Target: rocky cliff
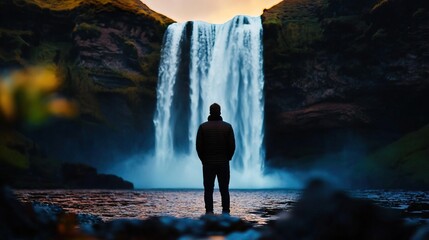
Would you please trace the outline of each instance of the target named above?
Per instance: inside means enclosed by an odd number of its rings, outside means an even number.
[[[364,161],[371,155],[410,132],[416,131],[429,123],[429,113],[422,104],[429,101],[429,45],[427,41],[429,32],[428,2],[419,0],[405,1],[399,0],[367,1],[347,0],[286,0],[263,13],[264,34],[267,154],[271,164],[285,166],[304,166],[327,163],[327,168],[339,175],[358,161]],[[421,159],[409,159],[414,165],[429,169],[428,164],[422,164]],[[397,170],[404,160],[399,155],[395,161]],[[419,150],[427,151],[429,146],[426,145]],[[424,184],[429,184],[427,178]]]
[[[79,112],[75,118],[67,120],[52,118],[37,123],[35,128],[32,122],[28,123],[28,114],[22,114],[12,124],[14,130],[10,131],[10,123],[5,124],[0,115],[0,135],[8,137],[0,142],[0,165],[2,172],[9,171],[12,175],[8,179],[22,180],[13,185],[24,187],[32,187],[37,184],[41,187],[63,186],[57,182],[61,164],[57,160],[76,162],[82,162],[101,167],[107,162],[119,161],[121,157],[131,155],[151,146],[153,137],[152,118],[155,106],[157,78],[160,50],[164,31],[172,20],[151,10],[139,0],[69,0],[65,1],[47,0],[2,0],[0,4],[0,64],[1,74],[6,74],[11,71],[36,66],[55,70],[55,75],[61,83],[56,93],[76,103]],[[93,178],[99,182],[116,182],[113,176],[100,176],[93,174]],[[42,112],[31,106],[24,104],[23,108],[32,115],[38,116]],[[15,172],[8,167],[4,168],[8,161],[13,161],[12,167],[20,169]]]
[[[412,175],[406,186],[429,185],[425,172],[429,171],[427,158],[429,113],[423,104],[429,101],[428,63],[429,53],[428,35],[429,31],[428,2],[423,0],[286,0],[263,13],[266,116],[266,143],[268,164],[275,167],[324,168],[340,176],[357,178],[356,183],[369,184],[379,181],[380,185],[400,186],[399,182],[390,180]],[[60,2],[52,0],[2,0],[0,4],[0,67],[3,71],[36,65],[55,66],[57,78],[61,79],[60,94],[77,102],[79,113],[77,118],[66,121],[52,121],[35,129],[29,128],[24,124],[16,124],[16,128],[34,141],[13,137],[14,141],[0,145],[0,159],[17,158],[19,167],[29,167],[28,158],[33,151],[38,156],[50,156],[70,161],[89,162],[98,166],[121,160],[125,156],[150,149],[153,144],[153,115],[155,106],[158,64],[163,33],[172,20],[152,11],[138,0],[69,0]],[[385,181],[369,178],[368,174],[388,176]]]
[[[47,151],[49,155],[72,161],[85,161],[97,164],[115,160],[116,156],[126,153],[131,154],[152,144],[152,116],[155,108],[157,76],[160,51],[164,30],[173,20],[152,11],[139,0],[122,0],[118,1],[106,0],[69,0],[65,1],[43,0],[5,0],[0,2],[0,68],[4,71],[35,65],[54,66],[61,83],[59,94],[77,102],[79,113],[77,118],[67,121],[54,121],[35,129],[19,126],[20,130],[40,144]]]

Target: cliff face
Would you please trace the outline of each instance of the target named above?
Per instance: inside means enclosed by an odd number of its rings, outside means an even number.
[[[275,166],[291,166],[304,167],[327,164],[331,171],[348,169],[371,173],[383,173],[384,169],[397,169],[403,176],[415,174],[425,184],[429,184],[425,174],[429,169],[427,161],[429,113],[423,104],[429,101],[429,45],[427,40],[429,31],[428,2],[423,0],[286,0],[263,13],[266,116],[266,142],[268,163]],[[0,4],[0,69],[6,70],[35,65],[54,65],[62,82],[60,94],[76,101],[79,108],[79,118],[67,121],[56,121],[36,130],[19,129],[33,140],[19,140],[12,144],[0,142],[0,158],[8,159],[13,156],[19,156],[18,166],[33,165],[25,160],[35,152],[39,160],[45,157],[42,148],[51,156],[65,160],[89,162],[97,166],[123,160],[122,156],[144,151],[153,145],[153,115],[155,108],[158,65],[163,34],[171,20],[152,11],[138,0],[2,0]]]
[[[65,1],[41,0],[5,0],[0,3],[0,67],[5,70],[34,65],[54,65],[62,82],[60,94],[76,101],[79,107],[79,117],[70,121],[57,121],[44,128],[25,132],[51,154],[67,160],[88,161],[99,164],[113,159],[113,155],[132,152],[151,145],[152,133],[152,119],[156,98],[156,85],[160,51],[164,31],[171,20],[151,10],[138,0],[69,0]],[[110,149],[111,153],[106,153],[105,149]]]
[[[264,34],[266,115],[266,129],[267,155],[273,165],[305,165],[310,163],[327,161],[336,167],[341,166],[346,168],[351,164],[380,149],[410,132],[418,130],[429,123],[429,114],[421,104],[429,101],[429,45],[427,41],[429,31],[428,2],[417,0],[410,1],[394,0],[382,1],[368,0],[364,1],[350,0],[286,0],[263,13]]]

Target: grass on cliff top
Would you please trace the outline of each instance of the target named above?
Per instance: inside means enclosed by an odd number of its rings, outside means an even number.
[[[63,11],[72,10],[79,7],[87,5],[103,6],[107,5],[111,5],[120,9],[138,14],[147,16],[152,18],[165,25],[172,23],[174,21],[167,17],[156,12],[152,10],[140,1],[138,0],[60,0],[22,0],[29,4],[33,4],[38,6],[43,9],[49,9],[55,11]]]
[[[277,69],[285,69],[285,71],[289,71],[291,69],[295,69],[295,67],[284,65],[284,57],[290,57],[294,58],[298,57],[301,58],[314,52],[313,49],[313,44],[320,40],[322,36],[322,29],[318,17],[317,12],[323,4],[323,0],[285,0],[265,11],[262,16],[264,27],[264,31],[265,45],[277,46],[277,48],[273,49],[274,52],[272,56],[276,56],[276,59],[266,59],[266,63],[275,62],[281,64],[275,64]],[[268,54],[271,50],[267,50]]]
[[[280,24],[286,21],[309,20],[317,21],[317,17],[314,12],[316,8],[321,6],[324,0],[285,0],[267,10],[264,10],[263,16],[264,20],[264,24]]]

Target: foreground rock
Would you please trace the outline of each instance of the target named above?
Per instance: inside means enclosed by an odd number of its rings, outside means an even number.
[[[418,240],[429,239],[429,225],[419,224],[405,224],[398,214],[389,210],[381,208],[367,201],[349,198],[345,193],[333,189],[321,181],[314,181],[308,186],[290,214],[285,213],[277,220],[263,227],[256,227],[238,218],[225,215],[205,215],[198,219],[176,218],[167,216],[159,217],[152,217],[145,220],[133,219],[121,219],[105,222],[93,216],[83,216],[68,214],[58,207],[41,204],[33,204],[32,208],[26,207],[13,198],[9,190],[2,187],[0,211],[0,234],[7,239],[26,239],[45,238],[66,239],[70,238],[85,239],[208,239],[215,236],[227,239],[390,239],[409,239]],[[411,206],[410,210],[427,208],[426,204],[416,204]]]
[[[397,213],[390,209],[384,209],[374,205],[370,201],[364,200],[352,199],[342,192],[334,190],[321,181],[314,181],[305,190],[301,199],[295,206],[290,214],[284,213],[278,221],[274,222],[268,233],[269,239],[411,239],[416,230],[417,226],[407,226]]]

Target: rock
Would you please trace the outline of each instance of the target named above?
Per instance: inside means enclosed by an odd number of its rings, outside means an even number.
[[[368,201],[350,198],[343,192],[336,190],[329,186],[324,182],[317,180],[310,183],[290,214],[285,214],[276,221],[272,228],[273,232],[267,236],[271,239],[409,239],[414,232],[415,227],[406,226],[401,218],[394,213],[376,206],[372,203]]]
[[[209,214],[201,217],[200,220],[202,220],[204,224],[204,232],[214,234],[218,233],[223,235],[229,233],[238,231],[241,232],[247,230],[251,228],[251,224],[248,223],[236,217],[231,216],[226,214],[218,215],[213,215]]]
[[[253,229],[242,232],[234,232],[226,236],[225,240],[234,240],[239,239],[254,240],[260,239],[262,238],[262,234],[260,232]]]
[[[77,214],[77,221],[80,226],[80,227],[84,227],[89,226],[98,225],[103,223],[103,220],[98,216],[97,216],[90,214],[86,214],[81,213]]]
[[[422,111],[421,102],[429,102],[428,59],[429,45],[425,38],[428,27],[427,2],[421,0],[405,1],[362,1],[358,0],[338,1],[334,0],[320,1],[304,0],[302,1],[283,1],[270,9],[264,11],[262,17],[264,30],[265,120],[266,154],[270,164],[275,167],[315,168],[334,169],[330,174],[346,171],[351,164],[361,161],[369,152],[385,147],[406,135],[429,124],[429,112]],[[362,146],[357,154],[354,146]],[[338,167],[346,161],[345,168]],[[343,181],[349,181],[350,173]],[[414,14],[421,16],[415,19]]]
[[[48,156],[55,158],[67,157],[67,161],[79,161],[83,159],[90,161],[92,165],[99,166],[107,162],[120,161],[125,154],[132,155],[151,145],[150,137],[153,132],[152,120],[156,101],[156,85],[161,46],[165,29],[173,20],[151,10],[139,0],[99,1],[70,1],[59,4],[47,1],[25,1],[5,0],[0,2],[0,14],[3,20],[0,24],[0,66],[5,72],[25,66],[40,65],[54,66],[62,84],[58,94],[73,100],[79,105],[79,118],[68,121],[52,120],[47,127],[21,130],[45,150]],[[105,153],[105,149],[114,150],[117,154]],[[94,148],[93,143],[105,148]],[[68,140],[64,141],[66,135]]]
[[[96,169],[90,166],[84,164],[80,164],[64,163],[62,166],[63,185],[69,188],[92,189],[133,189],[134,187],[132,183],[125,180],[117,176],[109,174],[98,174]]]
[[[35,204],[35,208],[31,205],[24,205],[17,200],[10,189],[2,185],[0,187],[0,234],[3,239],[43,239],[52,238],[55,232],[56,217],[50,207],[44,206],[40,204]]]
[[[95,235],[104,239],[115,239],[121,236],[125,236],[128,238],[139,238],[158,239],[177,239],[181,236],[181,239],[186,239],[203,238],[211,236],[225,236],[229,234],[229,238],[232,239],[239,236],[248,236],[254,239],[258,236],[258,232],[250,230],[252,226],[248,223],[238,218],[227,215],[205,215],[199,219],[177,218],[168,216],[154,217],[144,220],[114,220],[101,225],[96,231]]]
[[[417,230],[417,231],[413,236],[411,239],[412,240],[425,240],[429,239],[429,225],[427,225],[423,227]]]
[[[147,219],[119,219],[103,222],[99,217],[86,214],[75,214],[64,212],[61,208],[49,204],[35,203],[28,205],[23,205],[17,201],[7,188],[1,186],[0,199],[0,235],[5,239],[115,239],[211,239],[215,237],[229,239],[351,239],[405,239],[422,240],[428,238],[428,225],[420,226],[404,222],[396,212],[381,208],[368,201],[349,198],[346,193],[336,190],[323,181],[315,180],[305,189],[300,200],[295,204],[291,212],[286,212],[277,219],[262,227],[255,227],[239,218],[226,215],[205,215],[197,219],[169,217],[169,216],[151,217]],[[427,208],[424,204],[422,208]]]
[[[320,103],[299,110],[286,112],[280,114],[276,122],[277,122],[276,126],[278,130],[285,132],[289,132],[310,131],[314,129],[327,129],[341,127],[348,127],[361,126],[366,124],[370,121],[368,116],[367,116],[362,108],[356,105],[343,103]]]
[[[121,237],[132,238],[138,238],[138,237],[150,239],[177,239],[180,234],[178,230],[169,224],[165,224],[161,218],[154,217],[146,220],[115,220],[107,223],[103,225],[98,229],[97,236],[103,239],[116,239]]]
[[[64,213],[64,210],[60,207],[56,205],[38,202],[33,202],[32,205],[33,210],[36,215],[37,219],[41,222],[45,224],[54,224],[58,221],[58,217],[59,215]]]
[[[409,203],[411,204],[407,207],[407,211],[409,212],[416,211],[429,211],[429,203],[425,202],[412,202],[414,203]]]

